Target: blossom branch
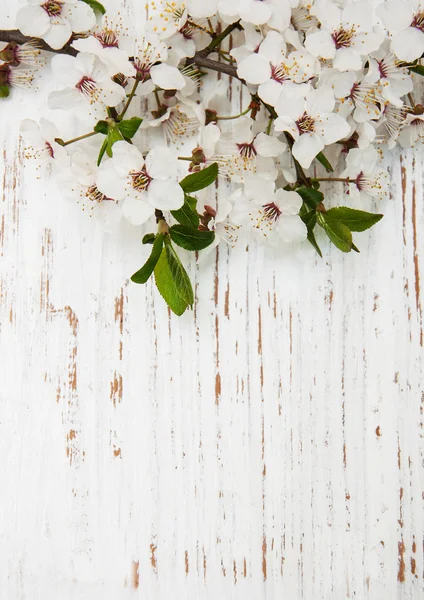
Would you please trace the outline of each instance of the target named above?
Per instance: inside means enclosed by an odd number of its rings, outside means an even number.
[[[19,45],[35,41],[38,48],[42,50],[50,52],[59,54],[63,54],[73,56],[77,56],[78,52],[75,48],[72,47],[70,42],[69,42],[59,49],[54,49],[50,46],[43,40],[38,38],[30,37],[24,35],[18,30],[0,30],[0,42],[7,42],[5,43],[15,42]]]

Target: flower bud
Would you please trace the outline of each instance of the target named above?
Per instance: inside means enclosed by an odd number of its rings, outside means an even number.
[[[0,51],[0,60],[13,65],[14,66],[18,66],[20,62],[16,59],[15,50],[16,46],[17,48],[17,43],[12,41],[12,42],[8,43],[6,47],[4,49]]]
[[[206,109],[205,112],[205,125],[207,125],[211,123],[217,123],[217,112],[213,110],[209,109]]]
[[[163,95],[164,99],[169,99],[175,97],[177,90],[165,90]]]

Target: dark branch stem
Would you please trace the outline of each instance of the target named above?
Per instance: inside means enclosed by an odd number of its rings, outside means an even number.
[[[74,56],[78,54],[77,50],[73,48],[69,42],[62,48],[58,49],[54,49],[50,47],[47,43],[42,40],[38,38],[33,38],[25,36],[18,30],[0,30],[0,42],[4,42],[8,43],[13,41],[19,44],[22,44],[30,42],[36,42],[36,44],[39,49],[54,53],[63,54]]]
[[[215,50],[235,29],[242,29],[242,26],[240,24],[240,20],[236,22],[231,24],[219,34],[218,34],[204,50],[200,52],[203,56],[207,56]]]

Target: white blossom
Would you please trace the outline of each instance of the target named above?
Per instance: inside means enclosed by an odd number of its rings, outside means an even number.
[[[304,168],[308,168],[317,154],[323,150],[326,144],[332,144],[349,134],[350,128],[345,119],[333,112],[335,101],[332,90],[328,87],[323,87],[308,91],[305,95],[299,96],[299,93],[293,93],[282,96],[275,107],[279,116],[275,123],[276,131],[287,131],[295,139],[292,151],[294,156]]]
[[[113,145],[113,159],[104,162],[101,166],[97,184],[100,191],[107,196],[119,200],[124,200],[123,207],[123,214],[133,225],[140,225],[144,223],[154,214],[155,208],[162,210],[174,210],[180,208],[184,201],[184,193],[177,180],[178,176],[178,162],[175,154],[171,149],[164,147],[152,149],[144,159],[141,152],[133,145],[128,144],[124,141],[119,141]]]
[[[54,49],[62,48],[70,38],[73,32],[78,33],[87,31],[95,25],[95,16],[91,7],[84,2],[76,0],[29,0],[29,5],[23,7],[18,11],[16,19],[17,26],[24,35],[41,38]]]
[[[376,9],[391,37],[391,49],[398,59],[409,62],[421,57],[424,52],[424,3],[420,0],[387,0]]]
[[[57,82],[61,85],[63,89],[51,93],[49,99],[49,107],[54,108],[59,108],[67,110],[82,110],[88,107],[95,112],[96,106],[101,109],[106,106],[115,107],[125,98],[125,90],[111,79],[106,67],[92,54],[81,53],[76,57],[57,55],[52,59],[52,70]]]

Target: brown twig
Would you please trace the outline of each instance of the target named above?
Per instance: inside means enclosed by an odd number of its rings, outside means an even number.
[[[38,38],[34,38],[25,36],[18,30],[0,30],[0,42],[4,42],[8,43],[13,41],[19,44],[22,44],[30,42],[36,42],[36,44],[39,49],[54,53],[76,56],[79,52],[71,46],[71,42],[69,42],[63,47],[59,49],[54,49],[50,47],[47,43],[42,40]]]

